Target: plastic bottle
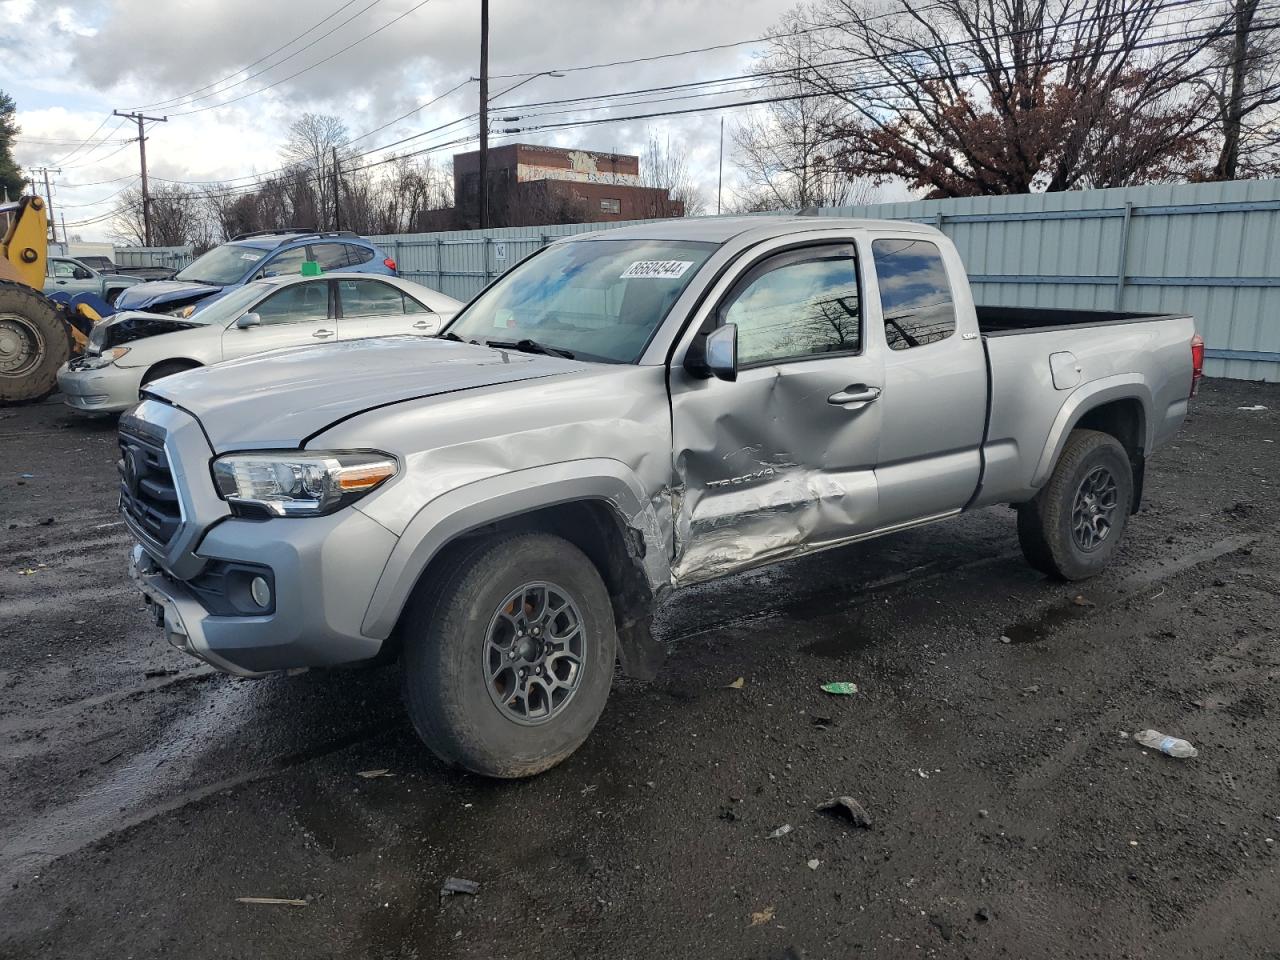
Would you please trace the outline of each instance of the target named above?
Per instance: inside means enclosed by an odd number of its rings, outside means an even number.
[[[1155,730],[1148,729],[1138,732],[1135,736],[1135,740],[1143,746],[1157,750],[1169,756],[1179,758],[1194,758],[1198,756],[1198,751],[1188,741],[1166,735]]]

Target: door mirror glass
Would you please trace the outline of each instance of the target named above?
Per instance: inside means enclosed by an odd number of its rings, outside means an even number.
[[[712,376],[725,381],[736,381],[738,369],[738,332],[736,324],[727,323],[713,330],[707,337],[705,343],[705,366]]]
[[[237,320],[236,325],[239,329],[246,329],[261,326],[262,322],[260,315],[254,312],[250,312],[243,315]]]

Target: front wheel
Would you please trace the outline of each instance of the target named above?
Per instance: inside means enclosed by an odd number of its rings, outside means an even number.
[[[1018,506],[1018,535],[1025,558],[1035,569],[1063,580],[1080,580],[1096,575],[1106,567],[1117,550],[1127,524],[1133,498],[1133,471],[1125,446],[1109,434],[1083,429],[1072,432],[1049,480],[1034,500]]]
[[[462,548],[436,584],[422,584],[402,619],[404,699],[413,725],[426,745],[443,761],[481,775],[503,778],[529,777],[552,767],[575,751],[589,736],[603,710],[612,683],[617,639],[608,592],[595,566],[582,552],[559,536],[529,533],[486,538]]]

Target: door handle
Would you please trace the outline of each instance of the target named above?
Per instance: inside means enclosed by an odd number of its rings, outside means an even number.
[[[324,339],[331,337],[334,334],[330,331],[324,330],[323,329],[317,331],[312,334],[313,338]]]
[[[426,330],[431,329],[432,326],[433,325],[425,321],[418,321],[412,325],[414,329],[421,330]]]
[[[831,395],[828,399],[828,403],[842,406],[853,403],[866,403],[876,401],[881,395],[881,389],[873,386],[869,387],[861,384],[848,386],[845,390]]]

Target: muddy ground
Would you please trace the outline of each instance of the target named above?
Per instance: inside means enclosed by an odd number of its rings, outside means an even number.
[[[1175,957],[1280,957],[1280,634],[1280,387],[1208,382],[1179,441],[1151,464],[1147,510],[1133,523],[1123,556],[1105,576],[1076,587],[1046,581],[1019,558],[1010,510],[1000,509],[691,590],[663,608],[659,632],[672,652],[657,682],[620,681],[590,743],[560,768],[526,783],[489,782],[445,771],[417,744],[398,701],[395,667],[249,682],[223,677],[169,648],[149,622],[123,573],[127,540],[114,514],[114,423],[83,420],[54,402],[0,414],[0,958],[478,958]],[[1149,726],[1185,737],[1200,747],[1199,759],[1178,761],[1142,750],[1127,735]],[[833,793],[857,797],[873,819],[863,830],[813,810]],[[477,896],[439,896],[446,877],[479,881]],[[818,688],[831,679],[857,682],[857,696],[832,698]],[[238,896],[303,899],[303,907],[240,904]]]

